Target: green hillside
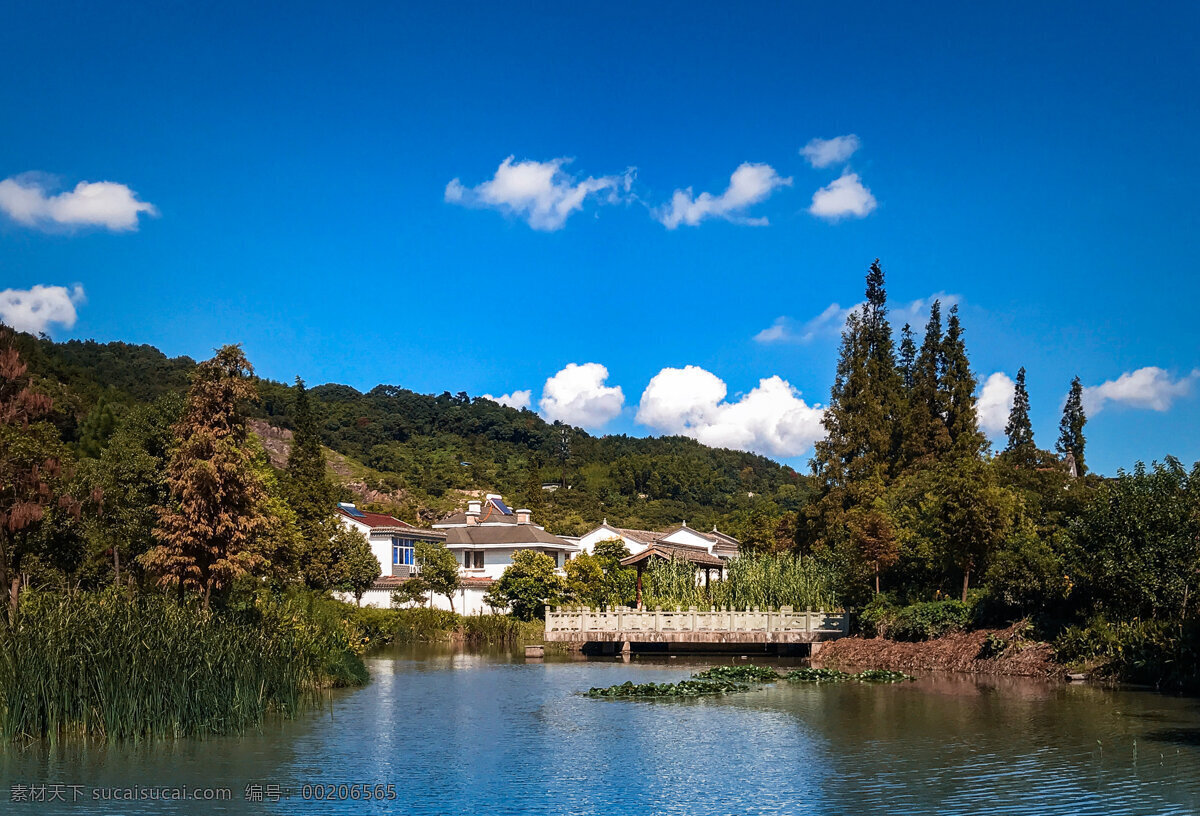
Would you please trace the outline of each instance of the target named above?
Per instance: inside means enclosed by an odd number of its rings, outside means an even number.
[[[366,486],[367,503],[412,521],[427,521],[464,503],[466,491],[500,491],[513,504],[531,507],[537,520],[558,533],[580,533],[605,519],[623,526],[661,528],[685,520],[696,528],[716,526],[751,542],[770,544],[782,517],[801,508],[810,493],[809,479],[765,457],[743,452],[710,448],[684,437],[644,438],[591,435],[581,429],[548,423],[533,412],[516,410],[464,394],[424,395],[397,386],[381,385],[364,394],[346,385],[325,384],[309,391],[325,445],[339,456],[333,470],[340,482]],[[80,456],[97,456],[128,407],[184,392],[194,361],[187,357],[168,358],[153,346],[73,341],[61,343],[22,334],[17,343],[43,388],[55,396],[55,423]],[[257,385],[262,400],[249,412],[285,430],[292,425],[293,387],[262,379]]]

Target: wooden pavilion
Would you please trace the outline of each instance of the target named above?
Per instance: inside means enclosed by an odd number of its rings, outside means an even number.
[[[695,569],[703,569],[705,574],[705,587],[708,587],[712,570],[717,570],[719,580],[723,575],[724,561],[701,547],[666,543],[660,540],[655,542],[644,550],[621,560],[620,565],[635,567],[637,571],[636,582],[636,609],[642,609],[643,572],[652,559],[671,560],[682,560],[691,563]]]

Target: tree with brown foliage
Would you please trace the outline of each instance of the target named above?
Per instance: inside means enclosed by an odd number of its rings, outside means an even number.
[[[196,368],[183,415],[174,428],[176,444],[168,466],[167,479],[171,496],[170,505],[159,508],[156,535],[162,541],[139,558],[146,569],[158,575],[162,583],[200,591],[205,609],[209,608],[213,591],[227,588],[234,579],[260,569],[265,561],[258,547],[269,521],[262,508],[267,494],[253,463],[254,453],[248,438],[243,406],[257,399],[252,368],[239,345],[227,345]]]
[[[32,530],[56,509],[78,516],[79,504],[64,490],[65,480],[63,462],[66,453],[56,428],[46,420],[52,410],[52,399],[30,388],[27,368],[14,344],[14,332],[0,325],[0,585],[8,591],[7,619],[14,622],[19,600],[22,560],[29,550]]]

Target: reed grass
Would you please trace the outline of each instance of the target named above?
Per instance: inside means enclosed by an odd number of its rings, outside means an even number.
[[[0,624],[0,737],[57,739],[85,736],[114,740],[238,733],[261,723],[270,712],[292,717],[305,706],[319,704],[321,689],[336,685],[357,685],[368,681],[352,631],[328,608],[311,598],[260,598],[228,613],[203,612],[193,603],[181,605],[162,596],[110,591],[70,595],[27,593],[16,625]]]
[[[649,567],[644,576],[644,601],[647,606],[664,608],[698,606],[773,609],[789,606],[795,609],[836,609],[839,603],[833,590],[834,578],[830,571],[813,559],[787,554],[745,554],[726,563],[724,580],[713,580],[707,589],[697,581],[697,573],[692,565],[682,560],[658,561]]]

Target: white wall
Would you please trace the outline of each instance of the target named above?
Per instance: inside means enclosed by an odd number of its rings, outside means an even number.
[[[631,555],[635,555],[647,549],[648,545],[617,533],[611,530],[601,527],[587,533],[579,538],[579,543],[581,547],[581,551],[589,554],[593,553],[595,544],[605,540],[619,539],[623,541]]]
[[[460,614],[472,615],[508,612],[506,608],[494,610],[485,604],[483,599],[487,589],[478,587],[462,587],[456,595],[454,601],[454,611]],[[392,608],[391,589],[370,589],[363,594],[360,606],[382,608]],[[431,602],[425,605],[449,611],[451,606],[444,595],[434,595]],[[340,600],[353,604],[354,598],[353,593],[335,592],[332,594]],[[417,605],[408,603],[409,608]]]

